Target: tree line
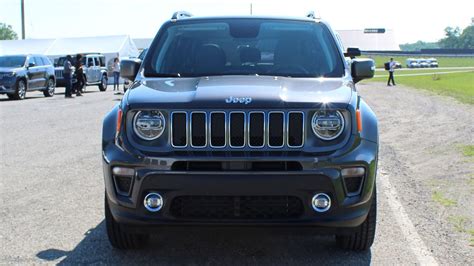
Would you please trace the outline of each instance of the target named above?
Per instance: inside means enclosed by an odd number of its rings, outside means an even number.
[[[441,39],[437,42],[426,42],[420,41],[413,43],[401,44],[400,46],[401,50],[406,51],[418,51],[422,49],[434,49],[438,48],[453,49],[474,49],[474,25],[471,25],[462,30],[458,27],[449,27],[445,28],[445,37]]]

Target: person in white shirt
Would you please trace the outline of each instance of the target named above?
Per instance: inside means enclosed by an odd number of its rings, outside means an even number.
[[[120,70],[120,65],[119,58],[115,58],[114,61],[112,68],[113,72],[114,80],[114,91],[117,90],[117,91],[119,90],[119,86]]]
[[[387,86],[391,86],[390,82],[392,82],[393,86],[395,86],[396,85],[394,79],[394,74],[396,66],[396,64],[393,60],[393,58],[390,58],[389,67],[389,76]]]

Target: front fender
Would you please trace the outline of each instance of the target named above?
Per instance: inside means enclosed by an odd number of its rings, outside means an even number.
[[[362,98],[359,98],[359,102],[358,106],[361,113],[362,126],[362,130],[360,133],[360,137],[363,139],[376,143],[378,143],[379,138],[378,131],[378,121],[376,116],[374,112]]]
[[[104,151],[106,147],[106,146],[110,144],[114,144],[117,124],[117,118],[118,110],[120,106],[120,104],[118,104],[114,106],[114,107],[105,117],[103,121],[102,136],[102,147]]]

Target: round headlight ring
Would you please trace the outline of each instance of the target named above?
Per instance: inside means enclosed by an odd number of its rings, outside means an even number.
[[[141,139],[149,141],[154,140],[160,137],[163,133],[165,129],[165,118],[163,114],[160,111],[156,110],[148,110],[144,111],[138,111],[135,115],[133,121],[133,128],[136,135]],[[140,132],[140,129],[137,128],[137,123],[140,122],[140,119],[146,119],[148,118],[141,117],[139,116],[145,115],[148,114],[148,116],[153,116],[149,118],[148,119],[160,119],[161,121],[161,129],[149,129],[151,130],[149,131],[154,130],[159,132],[155,135],[151,136],[144,135],[143,132]]]
[[[340,111],[336,110],[320,110],[315,112],[312,118],[311,122],[311,126],[314,134],[319,138],[323,140],[328,141],[333,140],[340,136],[344,130],[345,126],[345,122],[344,117]],[[319,118],[324,115],[325,116],[327,116],[327,113],[335,113],[335,115],[339,118],[340,122],[341,120],[339,129],[335,135],[329,137],[327,136],[322,135],[317,129],[317,125],[316,123],[318,119]]]

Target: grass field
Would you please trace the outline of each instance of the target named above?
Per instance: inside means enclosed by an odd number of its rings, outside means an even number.
[[[438,59],[439,67],[474,67],[474,56],[472,57],[434,57]],[[391,55],[383,56],[376,56],[362,55],[361,58],[371,58],[375,60],[377,68],[383,68],[385,62],[388,62],[391,57],[396,61],[400,62],[405,69],[406,67],[406,62],[405,62],[407,58],[417,58],[421,56],[390,56]]]
[[[395,81],[396,83],[416,88],[425,89],[436,93],[442,95],[450,96],[455,98],[462,102],[470,104],[474,104],[474,71],[463,73],[454,73],[433,75],[415,76],[395,76]],[[388,73],[386,76],[374,78],[368,81],[369,82],[375,81],[376,82],[387,82]]]

